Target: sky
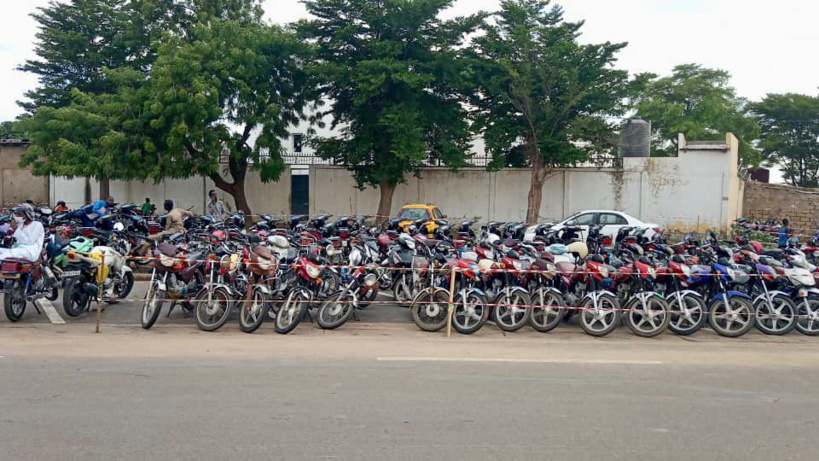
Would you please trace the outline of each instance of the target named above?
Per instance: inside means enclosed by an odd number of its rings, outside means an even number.
[[[733,77],[732,82],[740,95],[753,100],[761,98],[768,93],[794,92],[814,95],[819,94],[819,61],[816,57],[819,49],[819,28],[814,24],[819,16],[819,3],[802,0],[781,0],[774,2],[751,0],[565,0],[557,3],[564,7],[568,20],[585,20],[581,41],[591,43],[610,41],[630,43],[620,55],[618,66],[633,73],[648,72],[667,75],[675,64],[692,62],[729,71]],[[12,119],[22,112],[15,102],[22,98],[25,91],[36,86],[36,77],[15,70],[16,66],[33,57],[34,44],[37,27],[30,15],[36,8],[47,4],[49,0],[0,0],[3,13],[3,32],[0,38],[0,121]],[[307,17],[306,11],[298,0],[265,0],[266,19],[282,23]],[[480,10],[491,11],[497,9],[499,0],[456,0],[453,8],[446,12],[446,16],[469,14]]]

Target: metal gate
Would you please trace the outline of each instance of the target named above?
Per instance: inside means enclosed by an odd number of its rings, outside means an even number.
[[[291,213],[295,215],[305,214],[309,214],[309,175],[291,175]]]

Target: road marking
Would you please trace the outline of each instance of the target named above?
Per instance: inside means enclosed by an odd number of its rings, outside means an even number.
[[[64,324],[66,323],[62,317],[59,314],[51,302],[48,299],[42,298],[35,301],[45,312],[49,319],[52,324]]]
[[[386,297],[391,299],[395,299],[395,296],[391,293],[380,292],[379,295],[380,296]]]
[[[662,365],[663,361],[637,360],[598,360],[576,359],[537,359],[515,358],[478,358],[456,357],[377,357],[377,361],[394,362],[479,362],[502,363],[534,363],[557,364],[603,364],[626,365]]]

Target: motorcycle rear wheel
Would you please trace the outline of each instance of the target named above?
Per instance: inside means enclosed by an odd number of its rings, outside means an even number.
[[[87,311],[90,306],[91,298],[88,293],[83,292],[83,286],[86,279],[82,276],[72,277],[65,280],[65,286],[63,294],[63,308],[66,314],[70,316],[75,317]]]
[[[4,309],[7,319],[11,322],[18,322],[22,317],[26,308],[26,302],[22,286],[18,283],[12,288],[11,293],[7,292],[4,293]]]

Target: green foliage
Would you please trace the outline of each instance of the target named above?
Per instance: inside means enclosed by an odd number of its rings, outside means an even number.
[[[819,187],[819,98],[800,94],[769,94],[761,101],[751,105],[751,109],[761,127],[761,139],[759,146],[767,163],[781,166],[785,180],[796,186],[807,187]]]
[[[0,139],[27,139],[28,136],[20,125],[18,121],[4,121],[0,123]]]
[[[636,98],[637,115],[651,121],[654,140],[652,156],[676,156],[678,134],[683,133],[688,140],[723,140],[726,132],[733,132],[740,141],[740,154],[744,165],[756,165],[762,160],[752,143],[759,136],[759,126],[747,112],[747,100],[737,96],[735,89],[730,86],[730,74],[722,70],[705,68],[695,64],[677,65],[670,76],[659,78],[655,75],[643,75],[642,90]]]
[[[592,151],[602,153],[609,152],[615,144],[614,127],[606,121],[606,116],[621,113],[629,88],[627,71],[613,69],[615,54],[626,45],[609,43],[581,45],[576,39],[583,24],[563,22],[563,9],[544,0],[506,0],[501,3],[501,9],[485,27],[486,34],[475,39],[472,69],[479,87],[471,103],[478,109],[476,128],[483,134],[487,149],[493,156],[493,168],[505,166],[507,153],[525,146],[529,165],[537,156],[548,167],[584,162]]]
[[[356,0],[304,0],[307,9],[316,19],[298,23],[300,36],[316,44],[318,58],[312,71],[324,81],[321,87],[324,98],[332,102],[331,108],[317,116],[330,116],[332,128],[340,130],[339,137],[311,139],[319,156],[344,164],[353,172],[359,186],[386,184],[393,186],[403,181],[406,173],[417,172],[429,157],[451,167],[465,166],[470,136],[463,94],[464,84],[463,63],[458,50],[466,35],[474,31],[479,22],[479,16],[444,21],[438,18],[440,12],[451,6],[454,0],[418,0],[388,1]]]

